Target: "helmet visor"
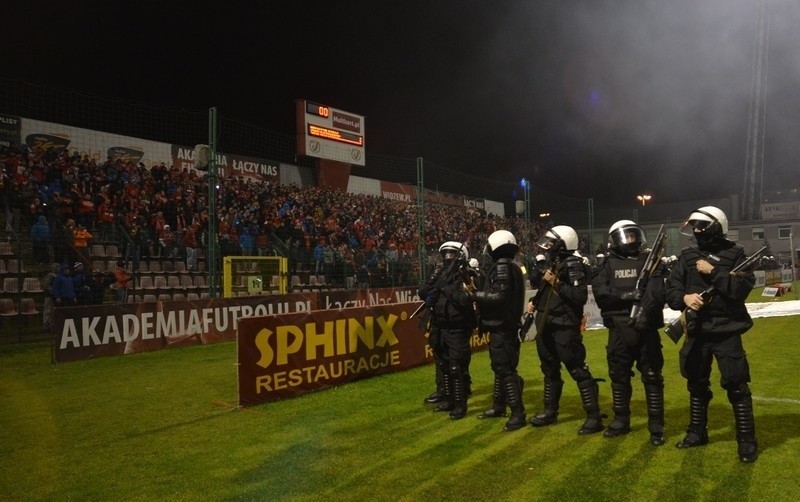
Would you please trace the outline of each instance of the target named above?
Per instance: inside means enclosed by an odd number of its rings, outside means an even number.
[[[559,239],[552,237],[545,236],[540,239],[538,243],[538,247],[546,251],[549,251],[557,245]]]
[[[618,228],[609,234],[609,245],[615,249],[621,249],[634,250],[639,248],[647,242],[644,232],[640,227],[631,225]]]
[[[718,221],[704,218],[691,218],[686,220],[680,230],[680,233],[687,236],[693,236],[696,234],[722,234],[722,227]]]

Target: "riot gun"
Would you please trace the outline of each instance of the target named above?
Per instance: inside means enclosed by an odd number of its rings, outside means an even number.
[[[642,269],[637,279],[634,291],[637,292],[636,296],[638,299],[634,301],[628,322],[628,326],[635,326],[642,313],[641,300],[650,279],[657,269],[660,263],[666,244],[666,235],[664,231],[664,226],[662,223],[653,245],[645,261]]]
[[[446,271],[439,275],[433,285],[435,292],[427,297],[423,301],[411,315],[409,319],[414,317],[420,313],[427,305],[432,311],[444,282],[449,277],[458,269],[460,272],[465,282],[468,275],[464,269],[466,265],[463,253],[462,253],[455,259],[453,259]]]
[[[554,284],[550,285],[544,307],[540,314],[536,324],[537,334],[541,332],[546,322],[547,317],[549,316],[550,305],[553,294],[558,295],[557,287],[558,281],[557,276]],[[557,274],[558,266],[559,262],[557,258],[555,258],[548,270],[553,274]],[[554,256],[558,256],[558,249],[555,249],[550,252]]]
[[[697,312],[687,307],[681,312],[680,316],[668,324],[665,329],[665,333],[676,345],[684,335],[689,336],[689,334],[694,328],[696,324]],[[757,263],[761,255],[768,247],[764,246],[753,254],[730,271],[731,275],[741,272],[746,272]],[[716,288],[712,285],[699,293],[705,305],[716,296]]]
[[[534,322],[535,314],[527,311],[523,315],[523,322],[518,332],[518,337],[521,343],[525,341],[528,333]],[[527,301],[532,304],[536,298],[532,297]]]

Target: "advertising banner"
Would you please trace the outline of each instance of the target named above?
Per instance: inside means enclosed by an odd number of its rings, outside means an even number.
[[[0,146],[9,147],[13,146],[18,147],[21,145],[21,119],[18,117],[4,114],[0,114]]]
[[[53,361],[66,362],[105,356],[119,355],[193,345],[235,340],[237,323],[244,317],[274,315],[320,310],[393,304],[419,301],[414,288],[382,288],[380,289],[336,291],[325,290],[277,295],[239,297],[226,299],[154,302],[120,305],[114,304],[56,308],[54,314]]]
[[[117,305],[102,305],[56,308],[54,312],[55,333],[53,343],[53,362],[66,362],[106,356],[120,355],[194,345],[215,343],[235,340],[237,322],[244,317],[282,314],[293,312],[309,311],[316,307],[315,301],[302,294],[277,296],[239,297],[233,299],[157,302]]]
[[[426,334],[419,329],[418,320],[410,317],[416,307],[417,303],[400,303],[336,310],[322,310],[313,312],[241,319],[238,325],[237,348],[239,403],[242,407],[290,397],[373,376],[409,369],[432,361],[432,355],[426,341]],[[474,332],[470,339],[473,351],[488,346],[489,335]]]

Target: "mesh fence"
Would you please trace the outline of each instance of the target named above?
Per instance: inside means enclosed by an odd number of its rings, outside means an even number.
[[[62,301],[84,303],[179,299],[207,293],[209,284],[222,284],[208,278],[210,245],[219,248],[217,270],[222,270],[221,257],[244,255],[281,256],[288,258],[288,275],[300,275],[302,285],[323,274],[329,286],[346,288],[416,285],[433,265],[438,247],[445,240],[462,240],[479,260],[488,235],[496,229],[508,229],[516,235],[524,253],[531,259],[542,231],[553,224],[567,224],[581,230],[583,252],[590,253],[603,241],[609,219],[619,215],[594,206],[593,201],[545,191],[536,185],[526,188],[517,180],[467,174],[457,166],[443,166],[432,159],[391,157],[367,151],[365,166],[349,166],[350,192],[321,188],[316,159],[296,154],[295,135],[277,132],[220,115],[217,125],[217,152],[263,160],[264,164],[294,167],[295,178],[255,182],[236,171],[215,181],[218,225],[216,236],[208,234],[208,178],[190,168],[193,145],[209,142],[209,112],[144,105],[0,78],[0,114],[64,125],[63,130],[74,128],[174,145],[163,168],[133,146],[106,151],[79,151],[59,134],[39,135],[32,150],[6,143],[1,154],[6,167],[2,190],[4,207],[0,241],[4,242],[2,303],[9,316],[19,316],[23,307],[46,326],[55,284],[65,284],[54,264],[74,275],[78,262],[85,277]],[[402,201],[357,189],[359,180],[377,180],[411,187],[416,196]],[[22,283],[35,278],[42,287],[23,290]],[[47,230],[37,224],[43,216]]]

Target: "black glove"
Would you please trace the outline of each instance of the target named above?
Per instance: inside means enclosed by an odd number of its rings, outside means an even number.
[[[621,300],[628,301],[632,301],[637,302],[641,300],[642,296],[642,292],[636,288],[635,290],[623,292],[620,296]]]
[[[642,310],[639,314],[635,321],[634,327],[638,330],[642,330],[648,328],[648,319],[646,313]]]

